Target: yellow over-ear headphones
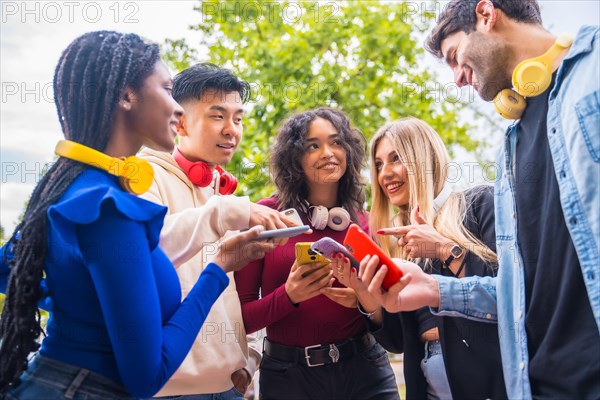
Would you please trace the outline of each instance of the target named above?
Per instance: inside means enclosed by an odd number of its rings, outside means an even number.
[[[62,140],[57,143],[55,150],[55,154],[96,167],[118,177],[121,187],[127,192],[138,195],[142,194],[148,190],[153,182],[154,172],[152,166],[146,161],[134,156],[130,156],[126,158],[114,158],[96,150],[78,143],[67,140]]]
[[[518,64],[513,72],[512,79],[513,89],[505,89],[499,92],[494,99],[495,108],[498,113],[505,118],[510,119],[519,119],[522,115],[526,107],[526,97],[534,97],[539,95],[546,91],[552,81],[553,67],[554,62],[564,49],[569,48],[573,41],[572,35],[564,34],[559,37],[551,48],[541,56],[525,60]]]

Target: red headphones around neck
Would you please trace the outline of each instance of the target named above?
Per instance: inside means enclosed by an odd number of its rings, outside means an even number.
[[[200,161],[198,162],[193,162],[185,158],[176,146],[173,156],[178,165],[182,168],[192,183],[197,186],[202,187],[206,187],[213,181],[213,170],[205,163]],[[222,195],[232,195],[237,187],[238,181],[234,176],[217,165],[215,168],[218,172],[220,177],[219,182],[219,193]]]

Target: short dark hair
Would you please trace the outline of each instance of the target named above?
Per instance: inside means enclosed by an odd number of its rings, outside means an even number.
[[[277,195],[281,209],[292,208],[303,209],[308,196],[308,187],[301,161],[306,151],[306,139],[309,133],[310,124],[318,118],[325,119],[333,125],[340,136],[341,143],[346,153],[347,166],[345,173],[340,180],[338,191],[338,200],[349,213],[353,221],[357,222],[357,214],[363,212],[365,199],[365,184],[361,174],[361,168],[366,164],[366,140],[361,132],[357,128],[353,127],[347,115],[338,109],[322,107],[293,115],[284,121],[279,128],[271,153],[271,163],[274,182],[277,188]]]
[[[468,34],[475,30],[477,19],[475,9],[480,0],[452,0],[442,11],[436,25],[431,32],[425,42],[425,49],[438,58],[442,58],[441,47],[441,42],[447,37],[457,32],[463,31]],[[534,24],[542,24],[541,13],[537,0],[495,0],[491,2],[495,8],[499,9],[508,17],[519,22]]]
[[[177,74],[173,80],[173,98],[180,104],[189,100],[200,100],[207,91],[213,90],[226,93],[233,92],[238,92],[241,98],[244,103],[248,101],[250,94],[250,85],[237,77],[229,70],[210,63],[199,63],[184,70]]]

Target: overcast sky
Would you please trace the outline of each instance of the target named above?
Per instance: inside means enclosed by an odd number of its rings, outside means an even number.
[[[74,38],[87,31],[109,29],[135,33],[160,43],[166,38],[186,38],[189,44],[197,42],[198,34],[189,30],[188,25],[200,23],[200,14],[192,9],[200,2],[192,1],[52,1],[48,2],[28,1],[2,1],[0,13],[0,77],[2,86],[0,108],[0,158],[1,170],[0,193],[0,224],[5,228],[7,236],[12,231],[25,202],[29,196],[39,173],[47,162],[52,160],[55,143],[63,138],[52,99],[52,75],[60,53]],[[555,33],[570,32],[574,34],[582,24],[600,24],[600,0],[569,1],[565,0],[540,1],[545,26]],[[295,19],[296,8],[277,10],[285,13],[289,19]],[[451,79],[451,75],[444,75],[440,77],[442,81]],[[423,1],[414,2],[418,10]],[[438,62],[429,56],[429,60],[433,65]],[[244,10],[240,9],[236,11],[243,16]],[[334,1],[323,1],[323,6]]]

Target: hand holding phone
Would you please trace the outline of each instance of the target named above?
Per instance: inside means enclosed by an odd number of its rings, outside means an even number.
[[[302,225],[304,224],[296,209],[292,208],[288,209],[279,212],[289,219],[293,221],[298,225]]]
[[[382,287],[387,290],[401,279],[403,275],[402,271],[380,247],[362,230],[356,224],[352,224],[349,228],[344,240],[344,244],[348,250],[356,259],[361,260],[368,255],[377,255],[380,261],[379,262],[378,269],[383,265],[387,265],[388,271],[383,282]]]
[[[258,259],[264,258],[265,254],[270,252],[278,245],[269,241],[255,241],[262,227],[253,227],[248,230],[231,235],[221,242],[217,243],[217,250],[214,255],[213,262],[223,269],[226,273],[237,271],[241,269],[249,263]]]
[[[254,240],[265,240],[277,238],[287,238],[296,236],[306,232],[311,228],[307,225],[303,225],[301,226],[297,226],[286,228],[263,231],[260,235],[259,233],[258,237]]]
[[[329,285],[333,274],[330,268],[328,267],[329,261],[320,255],[313,252],[310,249],[311,242],[301,242],[296,244],[296,261],[289,274],[285,283],[285,291],[293,304],[297,304],[315,297],[321,295],[321,289]]]
[[[312,242],[299,242],[295,244],[295,248],[296,262],[298,266],[314,263],[319,263],[323,265],[313,269],[302,274],[303,278],[307,276],[318,270],[322,269],[330,263],[328,259],[310,249]]]
[[[324,237],[319,240],[315,242],[311,245],[311,249],[315,252],[329,259],[331,259],[335,253],[340,253],[349,258],[351,266],[359,270],[360,263],[345,247],[334,240],[328,237]]]

